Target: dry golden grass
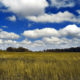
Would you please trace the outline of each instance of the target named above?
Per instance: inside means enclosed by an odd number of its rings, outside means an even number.
[[[31,52],[25,53],[27,52],[23,53],[18,53],[12,52],[14,53],[6,52],[0,52],[0,80],[80,80],[80,53],[48,53],[50,52],[44,53],[29,53]]]

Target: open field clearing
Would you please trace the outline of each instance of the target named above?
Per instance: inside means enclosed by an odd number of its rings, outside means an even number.
[[[22,53],[16,52],[18,53],[14,52],[12,53],[10,52],[0,52],[0,80],[80,80],[80,53],[48,53],[50,52],[44,53],[39,53],[41,52],[34,53],[26,52]]]

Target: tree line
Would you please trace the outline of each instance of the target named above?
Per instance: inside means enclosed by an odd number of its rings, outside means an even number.
[[[5,50],[7,51],[10,52],[30,52],[30,50],[22,47],[17,48],[9,47]]]
[[[80,52],[80,47],[73,47],[71,48],[59,49],[49,49],[43,51],[45,52]]]
[[[59,49],[49,49],[41,51],[42,52],[80,52],[80,47],[73,47],[71,48]],[[10,52],[32,52],[32,51],[26,48],[20,47],[17,48],[9,47],[4,51]],[[0,52],[4,50],[2,50],[0,49]],[[40,51],[39,50],[39,52],[40,52]]]

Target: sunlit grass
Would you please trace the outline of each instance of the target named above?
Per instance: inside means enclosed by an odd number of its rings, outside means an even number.
[[[8,52],[0,52],[0,80],[80,80],[80,53],[48,53],[50,52],[44,53],[31,53],[29,52],[21,53],[17,52],[19,53],[13,52],[14,53]]]

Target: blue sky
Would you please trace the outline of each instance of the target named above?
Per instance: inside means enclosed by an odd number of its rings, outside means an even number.
[[[80,42],[80,4],[80,0],[45,0],[0,0],[0,47],[1,49],[5,49],[10,46],[14,47],[18,47],[20,46],[31,49],[32,50],[41,50],[46,49],[59,48],[63,48],[79,46]]]

